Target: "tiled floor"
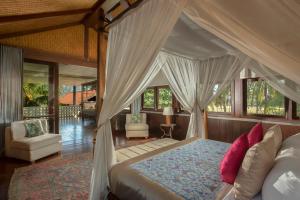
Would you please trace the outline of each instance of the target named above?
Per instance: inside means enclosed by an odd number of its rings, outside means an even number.
[[[93,136],[96,126],[95,121],[91,120],[85,120],[84,122],[79,118],[77,119],[60,119],[60,133],[62,136],[62,156],[72,154],[76,154],[81,153],[88,152],[92,151],[93,147]],[[27,162],[15,159],[7,158],[0,157],[0,200],[4,200],[8,198],[7,193],[11,177],[13,173],[15,168],[26,166],[32,164]],[[145,139],[133,139],[127,140],[124,132],[114,132],[113,136],[116,149],[144,143],[153,140],[153,138]],[[42,162],[46,160],[52,159],[57,157],[59,155],[53,155],[46,158],[42,159],[36,162]]]

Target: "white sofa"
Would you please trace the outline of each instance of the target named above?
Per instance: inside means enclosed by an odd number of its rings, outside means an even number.
[[[127,138],[136,137],[143,137],[148,138],[149,136],[149,127],[147,123],[146,122],[146,113],[140,113],[140,117],[141,121],[140,123],[134,123],[132,120],[132,114],[126,114],[126,122],[125,126],[126,132],[126,136]]]
[[[39,159],[55,153],[60,152],[62,148],[61,141],[61,135],[48,133],[48,127],[46,119],[40,119],[45,134],[38,136],[30,138],[29,137],[25,137],[26,133],[26,129],[23,121],[18,121],[11,123],[11,127],[6,128],[5,135],[5,156],[29,161],[32,162]]]

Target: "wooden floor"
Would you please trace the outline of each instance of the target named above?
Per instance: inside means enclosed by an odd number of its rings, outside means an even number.
[[[64,119],[60,121],[60,133],[62,136],[62,150],[61,155],[63,156],[73,154],[83,153],[92,151],[93,145],[92,141],[94,132],[96,126],[94,120],[85,120],[83,123],[81,119]],[[0,157],[0,200],[8,199],[7,194],[11,177],[13,173],[15,168],[31,165],[31,163],[15,159],[9,158]],[[113,134],[114,142],[116,149],[144,143],[153,140],[153,136],[148,139],[133,139],[127,140],[125,136],[125,132],[116,132]],[[43,162],[47,160],[56,158],[59,155],[53,155],[39,160],[36,162]]]

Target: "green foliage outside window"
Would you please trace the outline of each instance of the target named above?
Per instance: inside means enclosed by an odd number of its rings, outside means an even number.
[[[284,96],[267,84],[267,82],[263,80],[257,80],[259,81],[248,79],[247,82],[247,113],[250,114],[274,115],[279,116],[283,116],[285,111],[284,108]]]
[[[149,88],[145,90],[143,98],[143,108],[154,109],[155,107],[155,90],[153,88]]]
[[[207,108],[209,112],[223,112],[225,113],[232,112],[232,103],[231,92],[231,88],[230,86],[226,88],[220,94],[220,95],[215,98],[208,106],[208,108]],[[216,88],[217,90],[217,87]]]
[[[172,106],[172,93],[170,88],[159,88],[158,91],[158,109],[163,109],[164,107],[168,107]]]
[[[48,87],[46,84],[38,83],[24,83],[23,87],[24,97],[24,107],[37,106],[48,105]]]

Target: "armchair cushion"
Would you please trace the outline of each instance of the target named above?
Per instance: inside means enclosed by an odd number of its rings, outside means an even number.
[[[45,119],[31,119],[33,120],[16,121],[11,123],[11,127],[12,139],[14,140],[19,138],[23,138],[26,137],[27,131],[25,125],[25,123],[36,121],[39,121],[41,125],[42,129],[42,130],[44,133],[48,133],[48,127],[47,120]]]
[[[13,122],[12,121],[11,126],[12,139],[15,140],[19,138],[24,138],[26,134],[26,129],[24,125],[24,121],[15,121],[17,122]]]
[[[125,129],[128,131],[132,131],[137,130],[137,131],[142,130],[148,130],[149,127],[148,124],[140,123],[130,123],[125,125]]]
[[[42,135],[30,138],[26,137],[16,139],[11,142],[11,147],[24,150],[31,151],[38,149],[43,148],[49,145],[51,145],[55,143],[58,143],[61,139],[61,135],[55,134],[44,134]]]

